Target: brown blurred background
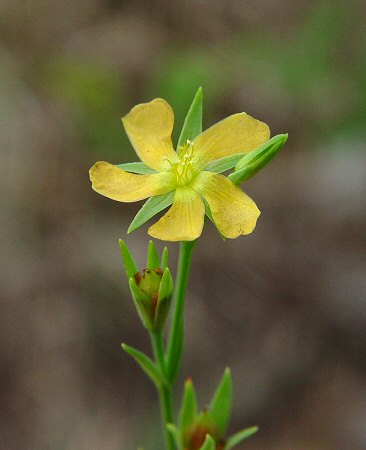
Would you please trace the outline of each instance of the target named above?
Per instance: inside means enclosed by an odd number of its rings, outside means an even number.
[[[90,189],[87,169],[98,159],[117,163],[136,160],[119,120],[133,105],[159,96],[169,100],[176,113],[175,138],[198,85],[204,86],[204,127],[230,114],[243,110],[271,125],[272,133],[289,132],[289,142],[271,165],[243,186],[263,211],[254,235],[223,243],[211,225],[207,226],[195,252],[186,310],[186,351],[176,394],[179,399],[184,378],[192,374],[204,407],[227,364],[233,369],[235,401],[230,431],[258,423],[261,431],[239,448],[250,450],[366,450],[366,200],[366,101],[366,41],[364,37],[365,1],[247,0],[120,1],[116,0],[3,0],[0,4],[0,48],[1,184],[0,448],[6,450],[132,450],[141,445],[147,450],[161,450],[160,420],[156,393],[139,368],[120,349],[121,340],[148,351],[150,346],[131,303],[116,241],[126,237],[126,228],[141,204],[122,205],[99,196]],[[143,267],[148,238],[145,227],[126,239]],[[169,246],[175,268],[177,244]]]

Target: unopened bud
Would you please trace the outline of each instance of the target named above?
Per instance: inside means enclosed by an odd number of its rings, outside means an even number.
[[[151,331],[157,331],[163,328],[168,315],[173,291],[173,281],[168,267],[163,271],[159,268],[155,269],[144,269],[142,275],[138,271],[130,280],[130,289],[139,315],[145,327]]]
[[[133,300],[140,318],[144,326],[150,331],[158,331],[163,329],[168,315],[174,288],[173,280],[168,267],[168,252],[165,247],[160,261],[155,245],[151,240],[148,247],[147,268],[139,272],[133,257],[125,243],[120,241],[122,257],[129,280],[129,285]]]

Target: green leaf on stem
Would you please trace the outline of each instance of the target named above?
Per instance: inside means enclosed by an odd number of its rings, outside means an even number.
[[[128,235],[134,231],[143,225],[149,220],[157,214],[172,204],[174,196],[174,192],[170,192],[168,193],[159,195],[149,198],[138,212],[132,221],[127,231]]]
[[[149,269],[156,269],[160,267],[160,260],[155,244],[152,240],[150,240],[148,248],[147,262],[147,266],[145,266]]]
[[[121,239],[120,238],[119,243],[120,247],[123,261],[125,268],[128,279],[129,278],[133,277],[138,271],[138,269],[135,261],[130,251],[125,242]]]
[[[166,268],[163,273],[160,284],[157,304],[156,311],[156,315],[154,328],[157,330],[162,330],[164,326],[169,312],[174,286],[173,280],[170,272],[169,268]]]
[[[258,427],[256,426],[252,426],[254,427],[247,428],[234,434],[228,439],[224,448],[224,450],[229,450],[233,448],[244,440],[248,438],[254,434],[258,431]]]
[[[137,363],[139,364],[142,369],[158,388],[164,384],[164,379],[162,375],[156,366],[153,362],[147,355],[140,351],[126,344],[122,343],[121,345],[124,351],[134,358]]]
[[[197,399],[194,387],[191,378],[188,378],[185,383],[184,388],[184,392],[180,410],[179,413],[179,429],[183,431],[183,432],[190,427],[193,423],[198,413]]]
[[[186,117],[184,123],[178,142],[178,152],[180,147],[186,144],[187,140],[192,140],[200,134],[202,133],[202,88],[200,87],[197,91]]]
[[[208,434],[207,433],[204,443],[200,449],[201,450],[215,450],[216,448],[216,444],[214,439]]]
[[[161,262],[161,267],[163,271],[168,267],[168,248],[166,247],[165,246],[162,253]]]
[[[230,418],[231,413],[232,401],[232,382],[230,369],[226,368],[223,376],[220,383],[215,392],[211,401],[209,408],[210,414],[215,420],[220,430],[222,435],[224,435]]]
[[[118,167],[128,172],[130,172],[140,174],[152,174],[157,173],[156,171],[152,169],[142,162],[133,162],[131,163],[127,163],[117,164],[117,168]]]
[[[182,450],[181,441],[181,436],[180,432],[177,427],[173,424],[172,423],[168,423],[166,426],[168,431],[170,435],[173,439],[177,450]]]
[[[238,185],[242,182],[252,177],[271,161],[281,148],[283,147],[287,140],[288,136],[287,134],[281,134],[275,136],[255,150],[245,155],[236,165],[235,172],[231,173],[228,177],[234,184]]]

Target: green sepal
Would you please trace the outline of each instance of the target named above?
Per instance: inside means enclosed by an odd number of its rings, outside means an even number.
[[[121,239],[119,239],[119,243],[121,251],[123,261],[127,276],[129,278],[133,277],[138,271],[138,269],[135,261],[130,251],[125,242]]]
[[[208,434],[207,433],[204,443],[200,449],[201,450],[215,450],[216,448],[216,443],[214,439]]]
[[[158,331],[162,330],[165,324],[169,312],[174,286],[173,280],[170,272],[169,268],[166,268],[163,273],[160,284],[157,304],[155,316],[154,331]]]
[[[160,372],[156,366],[148,356],[142,352],[126,344],[122,343],[121,345],[124,351],[134,358],[135,360],[146,374],[153,382],[157,387],[162,386],[165,382]]]
[[[224,448],[224,450],[229,450],[233,448],[244,440],[248,438],[254,434],[258,431],[258,427],[257,426],[253,426],[240,431],[231,436],[226,442],[226,444]]]
[[[129,278],[129,285],[134,303],[137,311],[142,322],[145,328],[149,330],[154,330],[154,319],[152,307],[151,300],[137,285],[134,277]]]
[[[181,434],[179,430],[174,424],[170,423],[169,423],[166,425],[168,432],[173,439],[176,447],[176,450],[182,450],[181,439]]]
[[[160,260],[155,244],[152,240],[150,240],[148,248],[147,262],[147,266],[145,266],[149,269],[155,269],[160,268]]]
[[[128,172],[130,172],[138,174],[153,174],[157,173],[156,171],[152,169],[142,162],[133,162],[131,163],[127,163],[117,164],[117,168],[118,167]]]
[[[161,258],[161,267],[163,271],[168,267],[168,256],[169,258],[168,248],[166,247],[164,247]]]
[[[230,418],[232,405],[232,381],[230,369],[226,368],[223,376],[220,383],[217,388],[214,394],[209,407],[210,416],[214,419],[221,432],[221,435],[224,435]]]
[[[179,417],[178,421],[179,425],[179,429],[184,433],[189,427],[191,427],[198,413],[197,399],[195,389],[192,381],[189,377],[185,383],[184,387],[184,391],[181,405],[179,413]]]
[[[174,191],[168,193],[155,196],[149,198],[138,212],[132,221],[127,231],[128,235],[134,231],[143,225],[149,220],[157,214],[169,206],[173,203],[174,195]]]
[[[200,134],[202,133],[202,89],[203,88],[199,87],[190,107],[185,119],[184,124],[180,136],[178,140],[178,152],[180,147],[186,144],[187,140],[192,140]]]
[[[275,136],[255,150],[245,155],[237,164],[233,173],[227,177],[235,184],[238,185],[242,182],[252,177],[271,161],[278,152],[284,145],[288,138],[288,134],[281,134]]]
[[[245,153],[239,153],[237,154],[236,154],[221,158],[212,162],[208,164],[204,170],[216,173],[220,173],[228,170],[236,166],[239,161],[245,156]]]

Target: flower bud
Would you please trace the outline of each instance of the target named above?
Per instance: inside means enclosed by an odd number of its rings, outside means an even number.
[[[149,245],[147,263],[148,267],[139,272],[135,262],[128,248],[124,242],[120,241],[122,256],[129,282],[129,286],[136,309],[143,324],[149,331],[158,331],[162,330],[165,324],[168,314],[174,287],[173,281],[167,263],[168,256],[166,248],[164,250],[161,264],[155,247],[152,240]]]
[[[156,269],[144,269],[142,275],[138,271],[134,277],[130,278],[129,283],[131,292],[136,308],[143,323],[146,328],[151,331],[158,331],[163,329],[168,315],[173,291],[173,281],[168,267],[163,271],[159,268]]]

